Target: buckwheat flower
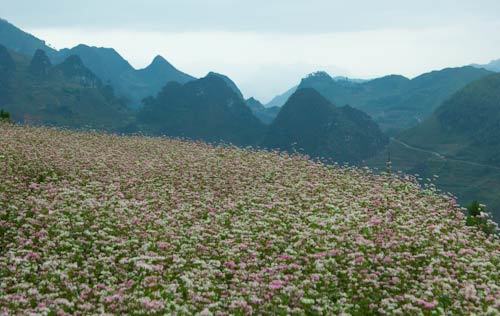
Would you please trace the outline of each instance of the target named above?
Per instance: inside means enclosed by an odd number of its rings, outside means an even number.
[[[465,284],[465,285],[461,291],[465,299],[470,300],[476,300],[477,298],[476,293],[477,295],[477,292],[475,286],[472,284]]]
[[[142,298],[141,297],[140,302],[145,309],[151,311],[159,311],[163,309],[164,307],[164,302],[163,302],[159,300],[152,300],[148,297],[144,298]]]
[[[228,261],[224,263],[224,266],[229,269],[232,270],[234,270],[238,265],[233,261]]]
[[[278,257],[281,261],[282,260],[285,261],[293,258],[287,254],[283,254]]]
[[[315,303],[315,300],[311,298],[303,298],[300,300],[302,304],[307,305],[311,305]]]
[[[30,261],[36,261],[40,259],[41,258],[40,254],[33,252],[29,252],[26,256],[25,258]]]
[[[214,314],[207,308],[204,309],[197,315],[202,316],[211,316]]]
[[[170,244],[166,242],[158,242],[157,245],[160,250],[167,250],[170,246]]]
[[[284,283],[280,280],[274,280],[269,284],[269,288],[273,290],[277,290],[282,288],[284,285]]]
[[[357,264],[362,264],[364,261],[364,257],[361,255],[357,255],[354,260],[354,263]]]
[[[420,299],[418,301],[417,299],[417,304],[421,305],[424,309],[430,310],[435,308],[438,304],[436,301],[428,301]]]

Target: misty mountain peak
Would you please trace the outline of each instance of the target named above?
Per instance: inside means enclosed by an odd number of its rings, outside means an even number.
[[[153,60],[149,66],[148,67],[148,68],[153,67],[162,67],[167,66],[171,67],[171,65],[165,58],[160,55],[157,55]]]
[[[243,95],[235,83],[228,77],[222,74],[210,71],[207,75],[206,78],[209,78],[214,77],[222,79],[226,84],[232,90],[241,98],[243,99]]]
[[[327,80],[333,80],[333,78],[325,71],[315,71],[317,72],[310,73],[306,78],[322,79]]]
[[[100,79],[91,71],[84,65],[81,59],[78,55],[71,55],[64,60],[61,64],[57,65],[56,69],[60,70],[65,77],[79,82],[85,86],[95,87],[101,85]]]
[[[43,76],[48,74],[50,69],[52,65],[50,60],[43,49],[37,49],[30,63],[29,70],[30,73],[37,76]]]
[[[249,97],[251,98],[247,99],[247,102],[256,103],[256,104],[259,103],[261,104],[262,103],[253,97]]]

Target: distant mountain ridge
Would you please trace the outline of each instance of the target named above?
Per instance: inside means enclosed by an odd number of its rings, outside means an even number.
[[[276,96],[263,106],[267,107],[279,107],[283,106],[291,95],[296,91],[299,86],[297,85],[298,86],[294,86],[288,90]],[[336,76],[331,78],[332,80],[341,82],[345,82],[360,83],[365,82],[370,80],[360,79],[355,79],[343,76]],[[318,71],[317,73],[323,73],[328,75],[329,76],[326,72]],[[313,73],[309,75],[311,75],[316,74],[314,73]]]
[[[454,93],[469,83],[492,73],[484,69],[480,69],[469,66],[455,68],[448,68],[423,74],[411,80],[399,75],[391,75],[363,82],[335,80],[325,72],[316,72],[302,79],[299,88],[309,87],[314,88],[333,103],[342,105],[347,104],[364,111],[373,117],[376,122],[386,131],[399,131],[416,125],[431,114],[440,104]]]
[[[156,135],[166,135],[178,137],[183,137],[211,142],[228,142],[238,145],[256,145],[260,140],[264,131],[264,126],[252,113],[238,93],[233,90],[223,77],[210,73],[206,77],[182,84],[175,82],[168,83],[156,97],[150,97],[144,101],[144,106],[138,113],[138,129]]]
[[[477,68],[483,68],[490,71],[496,72],[500,72],[500,59],[495,59],[497,60],[493,60],[487,64],[482,64],[484,65],[478,64],[473,64],[471,65]]]
[[[196,79],[195,78],[178,70],[160,55],[156,56],[148,66],[142,69],[135,69],[121,56],[113,48],[92,47],[84,45],[79,45],[73,48],[61,50],[58,59],[64,58],[69,55],[77,55],[81,57],[83,61],[91,70],[95,69],[95,73],[103,80],[114,86],[118,94],[128,98],[131,108],[137,108],[141,107],[143,98],[157,94],[166,83],[173,81],[183,83]]]
[[[266,107],[259,101],[252,97],[245,101],[247,106],[251,109],[254,115],[262,122],[267,125],[271,123],[275,118],[278,114],[280,110],[280,107],[274,106],[276,107]]]
[[[47,45],[45,41],[41,40],[30,34],[23,31],[0,17],[0,45],[2,45],[13,51],[26,56],[32,56],[37,49],[41,49],[45,51],[48,56],[53,56],[58,53],[58,51]]]
[[[130,98],[133,108],[137,108],[142,106],[142,100],[146,97],[155,95],[161,91],[162,87],[169,82],[177,82],[182,84],[196,79],[195,78],[185,73],[180,71],[172,65],[164,58],[158,55],[153,60],[150,65],[145,68],[137,70],[136,69],[128,70],[120,75],[117,85],[117,90],[122,94]]]
[[[269,108],[272,107],[280,107],[284,105],[287,101],[290,96],[297,90],[298,86],[294,86],[288,90],[276,96],[269,102],[265,104],[265,107]]]
[[[70,49],[66,48],[61,50],[54,59],[57,64],[71,55],[78,55],[87,66],[89,69],[93,69],[94,73],[104,81],[109,81],[113,84],[116,84],[119,80],[120,75],[125,72],[134,70],[134,68],[121,56],[112,48],[93,47],[81,44]]]
[[[95,74],[84,65],[79,56],[71,55],[60,64],[52,65],[44,51],[38,48],[31,60],[24,55],[9,51],[4,46],[0,44],[0,68],[5,69],[0,72],[0,108],[11,112],[13,120],[24,123],[51,125],[78,128],[86,127],[116,131],[129,123],[132,119],[132,115],[123,102],[115,96],[113,89],[109,85],[105,85]]]
[[[54,65],[60,63],[71,55],[78,55],[86,66],[94,73],[105,82],[109,82],[114,88],[117,94],[127,97],[129,106],[133,108],[137,108],[141,106],[143,98],[157,94],[166,83],[173,81],[183,83],[196,79],[193,77],[180,71],[173,66],[160,56],[156,56],[151,64],[145,68],[136,70],[118,53],[113,48],[94,47],[81,44],[69,49],[67,48],[58,51],[48,46],[44,41],[39,39],[32,35],[25,32],[6,21],[0,19],[0,43],[9,49],[29,57],[33,56],[36,50],[43,49]]]

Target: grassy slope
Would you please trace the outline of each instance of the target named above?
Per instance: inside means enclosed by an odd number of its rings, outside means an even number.
[[[380,153],[375,157],[367,161],[368,166],[385,170],[389,150],[390,152],[393,169],[402,171],[409,174],[417,174],[424,179],[428,178],[433,179],[433,183],[440,189],[446,192],[451,192],[457,197],[459,202],[464,206],[474,200],[478,200],[487,205],[488,209],[492,214],[494,219],[498,222],[500,222],[500,184],[500,169],[493,167],[482,166],[459,161],[440,158],[433,154],[408,148],[392,140],[386,150]],[[438,151],[444,154],[454,151],[452,143],[448,148],[448,152],[445,150]],[[429,148],[435,150],[434,146]],[[429,136],[429,141],[433,138]],[[433,177],[438,174],[438,178]],[[426,150],[425,146],[421,147]]]
[[[79,127],[89,127],[107,130],[115,130],[122,127],[132,120],[131,113],[126,107],[118,103],[118,99],[107,99],[101,89],[83,87],[78,83],[69,81],[59,73],[54,73],[44,78],[37,78],[28,73],[29,59],[22,55],[10,52],[16,63],[16,70],[11,82],[11,90],[12,100],[3,107],[10,112],[15,120],[62,126]]]
[[[440,176],[436,183],[444,190],[451,191],[457,195],[462,203],[468,203],[476,199],[488,205],[496,220],[500,222],[500,142],[498,128],[500,120],[500,75],[494,74],[471,83],[453,95],[440,106],[431,117],[414,128],[401,133],[398,138],[411,146],[425,150],[438,153],[447,159],[438,158],[437,155],[402,146],[394,142],[390,147],[395,167],[411,173],[418,173],[428,177],[436,174]],[[387,154],[374,158],[369,164],[376,165],[381,165]]]
[[[0,279],[0,311],[6,314],[53,313],[174,314],[214,313],[245,314],[339,314],[368,315],[383,312],[389,314],[482,314],[500,304],[499,271],[500,244],[496,236],[487,237],[475,228],[465,226],[462,213],[450,199],[419,187],[411,180],[375,175],[365,170],[324,166],[298,157],[165,139],[108,136],[100,134],[0,125],[0,175]]]

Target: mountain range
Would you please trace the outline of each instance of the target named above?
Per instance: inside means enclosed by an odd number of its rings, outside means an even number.
[[[405,129],[415,126],[430,115],[439,105],[451,95],[469,83],[493,73],[484,69],[468,66],[456,68],[449,68],[424,74],[412,79],[397,75],[391,75],[363,82],[345,81],[335,80],[324,72],[316,72],[301,80],[299,88],[311,87],[315,89],[332,102],[341,105],[347,104],[364,111],[373,117],[383,130],[393,134]]]
[[[145,99],[143,108],[138,112],[137,117],[138,130],[156,135],[165,135],[202,140],[210,142],[226,142],[238,145],[257,145],[264,130],[264,125],[252,113],[246,105],[244,100],[226,81],[223,77],[217,74],[209,73],[206,77],[183,84],[176,82],[169,82],[157,96]]]
[[[478,64],[473,64],[471,65],[477,68],[482,68],[495,72],[500,72],[500,59],[497,59],[492,61],[487,64],[482,65]]]
[[[129,107],[134,108],[139,108],[142,103],[142,98],[157,94],[165,84],[172,81],[183,83],[196,79],[195,78],[178,70],[161,56],[156,56],[150,65],[143,69],[135,69],[119,54],[112,48],[93,47],[81,44],[69,49],[56,50],[50,47],[43,41],[19,29],[5,20],[0,19],[0,43],[12,51],[28,56],[32,56],[37,49],[42,49],[54,64],[60,63],[69,56],[76,55],[80,57],[84,64],[104,82],[109,83],[119,95],[125,98]]]
[[[454,94],[444,102],[425,120],[414,128],[406,130],[391,139],[389,146],[367,162],[367,166],[385,168],[387,157],[391,156],[392,168],[411,174],[418,174],[424,183],[429,179],[433,179],[433,183],[440,189],[455,195],[461,203],[466,204],[473,200],[478,200],[486,204],[498,223],[500,219],[500,82],[500,74],[492,74],[469,84]]]
[[[112,87],[105,84],[85,66],[79,56],[71,55],[58,65],[53,65],[43,50],[37,50],[31,60],[23,55],[9,51],[4,46],[0,45],[0,62],[1,66],[0,81],[0,108],[7,110],[15,121],[27,123],[83,128],[94,128],[106,130],[116,130],[125,125],[132,119],[132,113],[122,100],[115,95]]]

